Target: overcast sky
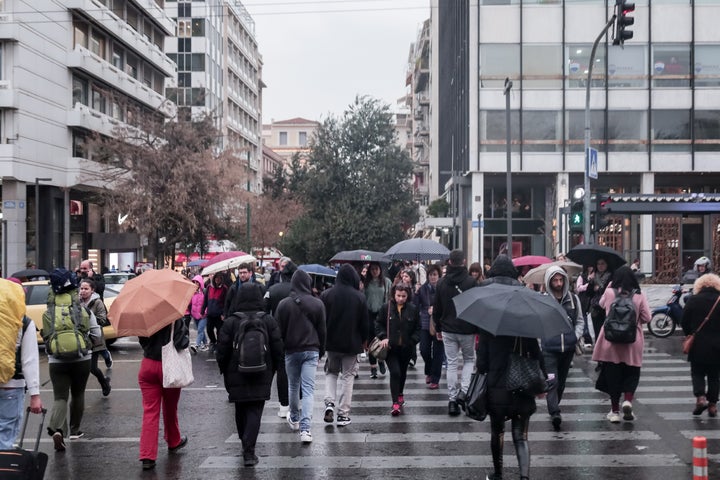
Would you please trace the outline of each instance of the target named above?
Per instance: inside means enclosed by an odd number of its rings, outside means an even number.
[[[429,0],[247,0],[242,2],[255,20],[255,31],[264,64],[262,76],[265,85],[262,109],[264,123],[298,117],[321,121],[330,114],[340,116],[357,94],[368,95],[385,101],[395,110],[396,100],[406,94],[405,76],[410,45],[415,41],[422,22],[430,16]]]

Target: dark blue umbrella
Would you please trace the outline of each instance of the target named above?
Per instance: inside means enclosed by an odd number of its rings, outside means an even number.
[[[318,264],[306,264],[298,266],[299,269],[304,271],[312,275],[318,275],[336,277],[337,273],[336,271],[328,267],[323,266]]]

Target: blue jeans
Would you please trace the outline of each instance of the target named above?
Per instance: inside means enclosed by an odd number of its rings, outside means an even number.
[[[205,331],[207,323],[207,319],[208,318],[204,317],[196,321],[197,323],[197,332],[196,344],[198,345],[207,344],[206,332]]]
[[[314,396],[315,376],[317,369],[319,358],[319,352],[315,351],[303,351],[305,352],[286,353],[285,358],[285,363],[288,380],[289,406],[290,418],[293,422],[297,422],[299,417],[300,427],[300,431],[310,431],[314,401]],[[300,392],[302,389],[302,412],[299,411],[300,407]]]
[[[24,387],[20,388],[6,388],[0,389],[0,450],[7,450],[13,448],[13,444],[19,435],[21,422],[23,418],[24,396]]]

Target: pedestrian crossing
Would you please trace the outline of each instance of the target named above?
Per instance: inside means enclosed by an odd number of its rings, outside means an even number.
[[[286,478],[282,472],[300,469],[305,478],[364,478],[375,477],[426,479],[447,478],[452,479],[481,478],[493,471],[489,443],[489,421],[477,422],[464,416],[450,417],[447,413],[447,390],[444,376],[439,390],[428,390],[425,384],[422,361],[419,357],[416,369],[409,370],[405,391],[406,404],[403,416],[390,417],[389,376],[371,380],[367,364],[361,365],[360,376],[355,382],[350,425],[342,427],[323,422],[324,375],[321,361],[316,378],[312,445],[301,445],[296,433],[290,432],[284,420],[277,417],[277,401],[267,402],[257,448],[260,461],[253,472],[254,478]],[[647,340],[640,384],[633,403],[637,421],[612,424],[605,418],[610,406],[606,395],[594,390],[595,364],[588,355],[576,358],[570,374],[562,403],[562,431],[554,432],[543,400],[537,400],[538,411],[531,417],[529,437],[531,454],[531,478],[559,480],[570,479],[643,478],[692,479],[692,438],[699,435],[707,437],[711,476],[720,472],[720,418],[692,417],[693,399],[689,365],[684,358],[653,348],[652,343],[660,340]],[[230,470],[241,469],[241,457],[217,454],[205,457],[198,470],[215,478]],[[518,470],[508,421],[506,425],[504,460],[506,478],[517,478]],[[239,451],[238,435],[230,435],[223,443]]]

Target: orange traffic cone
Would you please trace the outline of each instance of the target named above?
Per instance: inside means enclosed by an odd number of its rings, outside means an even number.
[[[705,437],[698,436],[693,438],[693,480],[708,480],[708,470],[707,447],[707,441]]]

